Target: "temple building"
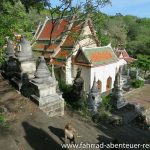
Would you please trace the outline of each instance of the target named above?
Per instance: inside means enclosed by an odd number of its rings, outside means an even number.
[[[96,37],[96,36],[90,17],[85,20],[80,20],[73,17],[70,22],[70,18],[64,18],[59,21],[55,26],[53,30],[53,33],[51,35],[50,33],[52,29],[52,22],[47,17],[43,25],[37,29],[35,36],[36,40],[36,41],[33,45],[33,51],[36,52],[43,53],[46,60],[53,64],[55,69],[56,78],[60,80],[64,80],[67,84],[72,84],[72,80],[73,81],[75,76],[73,76],[72,71],[72,61],[80,47],[96,47],[100,45]],[[51,43],[49,47],[49,44],[51,38]]]
[[[121,49],[117,48],[115,49],[114,50],[114,51],[119,60],[124,61],[124,64],[128,64],[132,62],[133,60],[134,62],[134,58],[130,57],[126,50],[125,49]]]
[[[54,65],[55,75],[57,80],[63,80],[67,84],[73,84],[77,72],[77,68],[82,68],[81,76],[84,80],[84,89],[88,94],[92,87],[94,79],[94,74],[95,76],[98,88],[101,93],[109,91],[113,88],[113,82],[114,84],[116,74],[120,66],[125,66],[130,58],[128,54],[124,56],[125,51],[119,55],[120,50],[113,50],[110,44],[106,46],[100,46],[100,43],[96,37],[96,33],[93,26],[91,18],[86,18],[84,21],[76,18],[77,17],[68,18],[64,18],[56,22],[55,25],[52,22],[47,16],[44,23],[39,25],[36,32],[34,37],[36,40],[32,47],[34,52],[44,55],[47,62]]]
[[[115,80],[115,76],[119,68],[119,66],[122,66],[122,62],[120,62],[116,55],[111,47],[111,45],[107,45],[107,46],[100,47],[84,48],[80,49],[77,54],[75,58],[73,63],[74,65],[74,69],[80,66],[82,69],[82,76],[84,79],[84,90],[88,92],[89,92],[89,90],[92,86],[93,85],[94,77],[95,76],[98,88],[101,93],[108,91],[109,91],[113,88],[113,84]]]

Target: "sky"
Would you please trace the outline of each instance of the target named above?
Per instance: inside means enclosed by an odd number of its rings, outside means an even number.
[[[117,13],[121,13],[123,15],[131,15],[136,16],[142,18],[147,17],[145,18],[150,18],[150,0],[111,0],[112,2],[112,6],[109,5],[104,7],[105,8],[101,8],[101,11],[109,15],[115,15]]]

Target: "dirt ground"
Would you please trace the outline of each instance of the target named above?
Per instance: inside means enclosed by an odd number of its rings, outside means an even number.
[[[126,99],[127,100],[132,103],[136,104],[140,104],[146,108],[149,108],[150,110],[150,83],[148,83],[146,84],[142,88],[134,89],[133,91],[126,93],[125,97]]]
[[[33,103],[28,99],[24,97],[20,94],[10,85],[8,81],[4,79],[0,75],[0,104],[6,107],[8,112],[7,113],[7,120],[9,123],[9,128],[5,131],[0,128],[0,150],[60,150],[62,149],[60,144],[64,143],[64,135],[63,131],[65,124],[71,120],[79,134],[79,136],[77,139],[77,143],[83,142],[94,143],[108,142],[113,140],[111,139],[117,139],[119,143],[147,143],[150,139],[150,131],[146,131],[136,128],[129,124],[119,127],[108,126],[104,126],[102,123],[98,125],[91,123],[87,123],[82,121],[77,117],[73,115],[69,115],[65,111],[65,115],[62,117],[56,117],[50,118],[44,113]]]

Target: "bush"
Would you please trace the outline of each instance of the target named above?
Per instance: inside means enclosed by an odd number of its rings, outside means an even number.
[[[111,94],[108,95],[103,97],[102,96],[102,100],[101,107],[103,107],[107,110],[110,111],[114,108],[113,107],[111,100]]]
[[[135,79],[136,80],[132,80],[131,82],[131,86],[134,88],[138,88],[144,86],[144,81]]]
[[[0,114],[0,126],[1,126],[5,123],[5,119],[4,115]]]
[[[1,69],[5,61],[5,56],[3,47],[2,50],[0,47],[0,67]]]
[[[63,94],[64,95],[62,95],[64,99],[68,102],[69,101],[71,101],[71,96],[72,86],[70,85],[66,85],[64,81],[59,81],[59,87],[61,92],[62,90]]]
[[[92,120],[94,121],[92,122],[99,123],[99,122],[108,123],[110,119],[110,117],[111,115],[109,111],[105,110],[105,108],[101,107],[100,108],[97,114],[93,115]]]
[[[2,114],[0,114],[0,127],[7,128],[9,127],[7,122],[6,121],[5,116]]]

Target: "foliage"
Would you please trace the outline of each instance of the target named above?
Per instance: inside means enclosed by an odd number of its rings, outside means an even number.
[[[100,107],[99,112],[98,110],[98,114],[97,112],[94,116],[93,114],[92,120],[96,123],[100,123],[101,122],[105,123],[109,122],[110,118],[111,115],[109,111],[107,111],[104,107]]]
[[[131,66],[133,66],[133,67],[141,69],[143,72],[144,70],[144,77],[149,70],[150,72],[150,56],[146,55],[138,55],[137,58],[137,60],[132,63]]]
[[[4,49],[5,48],[0,48],[0,69],[2,67],[5,61],[5,57],[3,56],[5,56]]]
[[[102,107],[107,110],[110,111],[113,109],[113,106],[111,102],[111,94],[110,94],[106,96],[104,96],[103,95],[102,100],[101,107]]]
[[[60,82],[59,80],[59,85],[60,91],[64,92],[63,93],[63,97],[66,101],[67,102],[71,102],[71,96],[72,86],[70,85],[66,85],[66,83],[65,82],[61,80]]]
[[[98,110],[98,111],[92,118],[95,123],[101,122],[108,123],[110,120],[111,116],[111,112],[113,108],[113,106],[111,102],[111,94],[107,95],[102,97],[102,102]]]
[[[0,113],[0,127],[8,128],[8,123],[6,122],[5,115]]]
[[[30,9],[33,8],[37,9],[39,11],[43,9],[44,9],[44,8],[49,0],[1,0],[0,3],[0,13],[4,13],[6,10],[5,5],[4,7],[5,3],[9,3],[13,6],[15,6],[16,3],[20,2],[20,5],[21,3],[24,7],[27,13],[28,12],[29,12]]]
[[[132,87],[137,88],[144,86],[144,81],[142,80],[135,79],[131,81],[131,83]]]
[[[121,44],[125,45],[126,43],[127,34],[126,27],[122,19],[122,17],[113,17],[115,18],[110,18],[107,23],[106,25],[106,29],[108,33],[107,34],[111,39],[112,42],[114,46],[119,46],[117,45]]]
[[[2,47],[5,41],[5,37],[7,36],[8,37],[13,38],[14,31],[15,32],[17,32],[21,34],[26,36],[31,39],[32,34],[31,32],[34,25],[34,23],[33,22],[29,20],[28,16],[25,11],[24,7],[19,3],[17,3],[13,6],[8,2],[4,2],[6,3],[2,6],[5,7],[5,13],[1,13],[0,16],[1,17],[0,24],[0,47]]]
[[[146,18],[139,18],[135,16],[131,16],[129,15],[125,16],[121,15],[112,16],[108,16],[99,12],[95,12],[92,17],[98,37],[101,43],[101,45],[107,45],[110,41],[112,44],[114,48],[120,44],[123,45],[123,48],[126,48],[130,55],[136,58],[138,54],[150,55],[150,32],[149,28],[150,24],[150,19]]]

